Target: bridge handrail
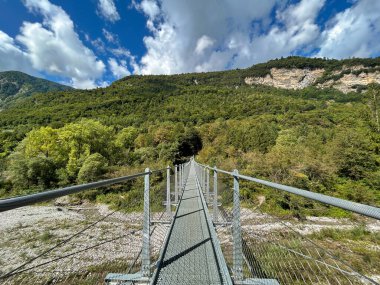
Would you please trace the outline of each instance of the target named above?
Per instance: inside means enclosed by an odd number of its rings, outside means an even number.
[[[167,168],[163,168],[158,170],[139,173],[131,175],[98,181],[84,184],[71,186],[66,187],[52,190],[48,190],[43,192],[21,196],[8,198],[4,199],[0,199],[0,212],[2,212],[29,205],[54,199],[60,197],[81,192],[85,190],[93,189],[97,188],[111,185],[123,182],[151,174],[167,170]]]
[[[235,177],[270,187],[275,189],[280,190],[300,196],[329,205],[360,214],[369,217],[380,220],[380,208],[350,201],[318,193],[312,192],[307,190],[272,182],[248,176],[240,174],[238,174],[199,163],[194,161],[201,166],[217,172],[226,174]]]

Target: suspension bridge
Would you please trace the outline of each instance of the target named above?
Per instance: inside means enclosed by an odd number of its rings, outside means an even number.
[[[255,183],[289,195],[294,195],[332,207],[337,207],[355,214],[361,222],[370,221],[376,224],[380,219],[380,208],[352,202],[239,174],[237,170],[231,172],[198,163],[193,158],[186,163],[154,171],[149,169],[137,174],[23,196],[0,200],[0,211],[4,213],[21,210],[26,206],[101,187],[110,187],[143,177],[144,181],[141,191],[143,195],[143,212],[132,216],[123,216],[116,211],[105,212],[93,221],[83,222],[69,234],[61,229],[59,239],[41,249],[30,250],[30,255],[23,259],[15,257],[9,244],[18,229],[24,235],[23,226],[11,227],[2,234],[4,242],[0,246],[1,260],[0,283],[5,284],[184,284],[245,284],[249,285],[306,284],[379,284],[374,278],[365,274],[347,261],[300,232],[293,224],[261,212],[258,206],[241,194],[240,185],[242,180]],[[158,190],[163,200],[161,211],[153,211],[151,206],[154,189],[154,175],[167,179],[165,187]],[[95,237],[97,231],[89,233],[95,227],[104,231]],[[24,250],[25,246],[20,239],[19,247]],[[222,187],[226,180],[230,181],[227,187]],[[32,243],[28,239],[25,244]]]

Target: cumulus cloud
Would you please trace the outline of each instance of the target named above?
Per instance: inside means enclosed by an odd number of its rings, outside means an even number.
[[[303,0],[297,4],[291,5],[281,11],[277,12],[276,23],[272,25],[268,32],[264,34],[258,35],[248,42],[245,36],[234,41],[233,47],[237,47],[242,50],[234,59],[233,65],[237,67],[242,66],[247,62],[252,63],[265,61],[269,59],[298,53],[299,52],[306,53],[311,51],[314,47],[320,36],[320,28],[315,22],[317,16],[324,4],[324,1],[318,0]]]
[[[111,22],[115,22],[119,20],[120,20],[120,16],[116,8],[115,4],[113,0],[99,0],[98,5],[98,13],[107,20]]]
[[[143,39],[148,52],[141,58],[140,69],[143,74],[158,73],[168,74],[195,71],[206,71],[230,68],[244,67],[278,57],[292,55],[301,55],[324,56],[334,58],[379,56],[380,49],[380,1],[374,0],[356,0],[352,6],[334,16],[329,20],[325,26],[318,26],[317,18],[325,4],[325,0],[301,0],[289,6],[288,1],[274,0],[265,1],[247,0],[232,0],[210,1],[197,0],[189,1],[163,0],[144,0],[136,7],[147,16],[147,26],[153,34]]]
[[[114,76],[118,79],[122,77],[127,76],[131,74],[128,69],[127,67],[127,63],[125,60],[121,60],[120,63],[115,59],[114,58],[110,58],[108,61],[109,66],[111,71],[113,75]]]
[[[283,5],[285,1],[277,0],[260,1],[256,0],[232,0],[210,1],[197,0],[189,1],[163,0],[158,3],[154,0],[144,0],[138,7],[147,17],[147,26],[153,34],[143,39],[148,52],[141,59],[141,72],[146,74],[153,73],[162,73],[167,74],[194,71],[205,71],[248,66],[274,57],[290,55],[300,49],[312,49],[313,42],[317,40],[320,34],[319,26],[314,22],[325,1],[319,0],[303,0],[293,5]],[[276,18],[271,20],[271,12],[276,11]]]
[[[74,25],[71,19],[61,7],[52,4],[47,0],[25,0],[24,3],[28,9],[43,16],[43,23],[36,23],[24,22],[20,29],[20,34],[16,36],[16,41],[2,32],[0,35],[2,59],[1,66],[4,69],[16,69],[30,73],[36,73],[36,71],[43,71],[48,74],[61,76],[68,79],[72,86],[82,88],[92,88],[97,86],[96,80],[100,78],[105,70],[105,66],[103,62],[97,59],[93,52],[82,43],[74,29]]]
[[[333,58],[360,57],[367,57],[379,55],[380,51],[380,12],[380,1],[374,0],[360,0],[353,7],[349,8],[333,17],[328,24],[326,29],[322,32],[322,41],[317,56]]]
[[[86,43],[104,58],[104,63],[88,48],[81,41],[68,14],[60,7],[51,3],[47,0],[23,0],[24,5],[30,10],[43,17],[43,21],[39,23],[23,22],[19,35],[13,38],[0,30],[0,70],[19,70],[34,74],[42,73],[58,76],[63,81],[79,88],[90,88],[109,84],[103,78],[118,78],[131,74],[170,74],[196,71],[200,72],[238,68],[242,68],[277,57],[292,55],[300,55],[323,56],[336,58],[378,56],[380,52],[380,0],[355,0],[349,8],[335,15],[321,26],[319,17],[326,0],[300,0],[296,1],[284,0],[225,0],[213,1],[195,0],[189,1],[167,0],[132,0],[133,7],[145,15],[149,33],[143,40],[147,52],[139,58],[121,45],[121,38],[112,32],[110,27],[100,29],[103,35],[92,39],[85,34]],[[112,22],[120,19],[113,0],[98,0],[98,14]]]
[[[29,59],[27,54],[18,46],[16,44],[13,38],[8,35],[0,30],[0,71],[13,70],[23,71],[31,74],[35,74],[37,72],[31,67],[31,63]]]
[[[136,4],[135,5],[137,8],[142,10],[150,19],[150,20],[154,20],[156,17],[160,12],[159,6],[155,0],[143,0],[140,5]]]

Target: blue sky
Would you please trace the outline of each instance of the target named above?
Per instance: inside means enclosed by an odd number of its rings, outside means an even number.
[[[18,70],[78,88],[92,88],[109,85],[113,81],[129,74],[169,74],[243,68],[278,57],[292,55],[335,58],[360,57],[376,57],[380,55],[380,0],[171,0],[0,0],[0,70]]]

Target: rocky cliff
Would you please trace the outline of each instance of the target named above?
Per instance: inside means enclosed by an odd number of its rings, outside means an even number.
[[[245,83],[249,85],[258,84],[262,84],[278,88],[291,89],[302,89],[309,86],[315,86],[319,88],[328,88],[333,87],[345,93],[353,91],[359,91],[366,88],[367,85],[371,83],[376,83],[380,84],[380,66],[374,67],[366,67],[361,65],[348,67],[344,66],[341,69],[332,71],[322,68],[317,68],[313,69],[307,68],[271,68],[269,73],[264,76],[251,76],[245,77]]]

